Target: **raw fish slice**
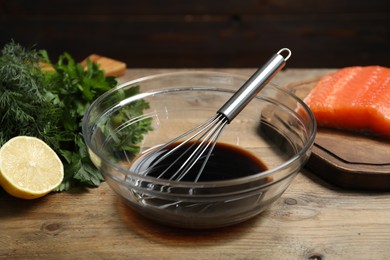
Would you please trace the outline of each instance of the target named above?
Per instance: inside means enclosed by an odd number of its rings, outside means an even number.
[[[369,109],[370,117],[370,121],[371,129],[375,132],[382,135],[390,136],[390,76],[390,70],[387,70],[384,74],[377,90],[371,102],[370,111]]]
[[[334,73],[323,76],[304,100],[311,109],[319,126],[344,129],[358,131],[368,131],[385,136],[390,137],[390,69],[385,67],[375,66],[360,67],[356,66],[340,69]]]

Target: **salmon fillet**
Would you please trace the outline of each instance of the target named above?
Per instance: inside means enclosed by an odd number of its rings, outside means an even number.
[[[309,106],[313,113],[319,126],[342,129],[357,131],[369,132],[388,137],[390,137],[390,68],[378,66],[367,66],[365,67],[355,66],[341,69],[333,73],[323,76],[304,100],[305,103]]]

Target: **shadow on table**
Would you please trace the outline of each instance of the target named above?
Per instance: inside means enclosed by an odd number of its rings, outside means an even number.
[[[229,241],[238,239],[256,226],[259,226],[262,220],[261,214],[242,223],[226,227],[211,229],[189,229],[173,227],[165,225],[152,221],[136,212],[123,201],[118,198],[117,205],[118,211],[121,218],[127,225],[130,230],[152,241],[179,246],[202,246],[215,245],[215,243],[221,242],[225,243]]]

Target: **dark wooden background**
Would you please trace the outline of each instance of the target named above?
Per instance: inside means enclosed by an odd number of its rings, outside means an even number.
[[[125,61],[129,67],[137,68],[170,67],[258,67],[271,55],[282,47],[289,47],[293,52],[293,57],[289,63],[289,67],[340,67],[354,65],[367,65],[376,64],[390,67],[390,0],[384,0],[240,0],[112,0],[108,1],[90,0],[0,0],[0,41],[1,47],[12,39],[26,46],[35,46],[40,49],[46,49],[54,60],[60,53],[66,51],[79,60],[94,53]]]

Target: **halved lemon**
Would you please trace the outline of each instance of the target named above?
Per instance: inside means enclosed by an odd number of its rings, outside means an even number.
[[[13,196],[24,199],[33,199],[41,197],[47,194],[57,187],[62,182],[64,175],[64,168],[60,159],[53,149],[44,142],[38,138],[26,136],[18,136],[7,141],[0,149],[0,184],[6,192]]]

